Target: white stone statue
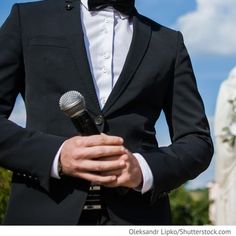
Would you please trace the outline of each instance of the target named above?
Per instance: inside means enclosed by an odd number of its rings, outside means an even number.
[[[216,171],[216,181],[218,188],[218,194],[216,198],[216,225],[236,225],[236,66],[230,73],[229,78],[224,81],[221,85],[217,101],[215,116],[215,137]]]

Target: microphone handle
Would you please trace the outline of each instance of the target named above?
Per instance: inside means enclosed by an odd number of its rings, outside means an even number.
[[[87,136],[91,135],[100,134],[100,133],[97,127],[90,116],[87,111],[84,111],[84,112],[77,116],[78,117],[71,118],[72,121],[74,125],[79,132],[82,136]]]

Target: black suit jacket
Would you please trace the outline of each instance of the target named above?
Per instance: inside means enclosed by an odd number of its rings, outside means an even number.
[[[202,101],[198,92],[189,56],[184,45],[181,33],[166,28],[137,13],[134,17],[134,33],[130,49],[120,77],[103,109],[99,107],[85,50],[80,15],[80,2],[75,0],[73,10],[66,10],[64,0],[48,0],[39,2],[14,5],[11,14],[1,28],[0,35],[0,165],[13,171],[12,188],[5,224],[77,224],[90,184],[82,179],[68,178],[57,180],[50,177],[51,166],[56,153],[63,142],[77,133],[69,118],[59,110],[58,102],[61,95],[70,90],[77,90],[85,96],[89,113],[96,122],[101,132],[123,137],[127,148],[131,151],[141,153],[149,164],[154,177],[154,188],[143,195],[131,189],[124,191],[103,188],[102,192],[111,218],[117,224],[170,224],[170,211],[167,193],[188,180],[194,178],[209,166],[213,150],[208,125]],[[154,125],[163,109],[165,113],[173,143],[168,147],[158,147]],[[25,101],[27,117],[26,128],[22,128],[8,120],[19,92]]]

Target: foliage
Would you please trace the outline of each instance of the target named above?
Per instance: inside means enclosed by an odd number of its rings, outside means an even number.
[[[209,206],[208,195],[208,189],[192,190],[194,191],[186,190],[183,186],[178,189],[173,191],[170,195],[171,206],[172,214],[172,221],[174,225],[203,225],[210,224],[208,213]]]
[[[7,206],[7,204],[9,196],[10,186],[11,172],[4,169],[0,167],[0,224],[1,224],[5,214]]]
[[[236,142],[236,97],[233,99],[228,100],[229,103],[231,107],[231,110],[229,114],[228,115],[230,119],[230,122],[228,126],[224,127],[222,131],[223,131],[223,137],[222,135],[223,140],[221,140],[225,143],[227,143],[232,147],[234,147]]]

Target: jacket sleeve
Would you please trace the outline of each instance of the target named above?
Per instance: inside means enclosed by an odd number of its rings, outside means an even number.
[[[18,5],[14,5],[10,14],[6,21],[0,29],[0,164],[1,166],[21,175],[35,179],[44,189],[49,190],[49,183],[51,167],[54,158],[59,148],[66,138],[62,137],[59,137],[23,128],[8,120],[8,118],[14,106],[16,98],[19,93],[24,93],[24,65],[22,49],[20,23],[20,19]]]
[[[203,103],[198,91],[194,74],[189,56],[184,44],[182,34],[178,32],[175,68],[173,79],[170,84],[163,109],[166,117],[172,142],[171,146],[158,148],[152,151],[140,152],[145,158],[151,169],[154,177],[153,192],[153,200],[179,186],[188,180],[195,178],[209,166],[213,153],[213,147],[210,135],[209,126],[205,113]]]

